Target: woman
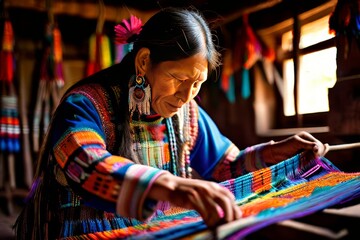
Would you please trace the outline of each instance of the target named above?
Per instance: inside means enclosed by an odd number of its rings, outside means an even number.
[[[217,183],[286,159],[303,150],[313,151],[318,156],[326,153],[324,145],[307,133],[302,133],[279,142],[270,142],[250,147],[242,151],[221,134],[211,119],[193,99],[198,93],[202,84],[219,65],[219,54],[215,48],[210,30],[202,16],[195,11],[169,8],[162,10],[147,21],[138,35],[129,35],[124,26],[118,28],[118,34],[128,36],[133,40],[133,49],[120,63],[80,81],[68,90],[55,113],[41,152],[33,187],[24,210],[19,217],[16,225],[18,238],[50,239],[118,228],[135,224],[137,220],[148,220],[156,209],[162,208],[168,203],[198,211],[208,226],[213,226],[220,222],[227,222],[240,218],[241,214],[232,194]]]

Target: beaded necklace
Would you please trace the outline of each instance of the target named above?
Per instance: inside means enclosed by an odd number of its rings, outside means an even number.
[[[168,144],[170,156],[170,160],[169,164],[159,164],[159,159],[145,159],[144,154],[148,154],[153,146],[149,143],[150,139],[145,134],[146,129],[149,124],[145,121],[132,121],[130,125],[133,131],[133,148],[139,159],[142,164],[150,165],[149,163],[157,162],[157,166],[169,171],[178,176],[186,178],[192,178],[190,163],[190,151],[195,140],[197,132],[197,113],[191,105],[192,104],[185,104],[179,111],[177,114],[170,118],[163,119],[159,119],[152,123],[159,124],[164,121],[166,126],[166,132],[168,139]],[[158,154],[157,156],[161,158],[166,156]],[[140,149],[145,148],[147,149]]]
[[[194,142],[196,138],[197,130],[195,122],[197,123],[197,115],[195,115],[196,111],[195,112],[194,107],[192,101],[191,103],[184,105],[180,111],[171,119],[167,119],[168,123],[168,126],[172,125],[175,127],[168,127],[170,143],[174,144],[172,156],[178,156],[177,159],[172,159],[172,162],[176,162],[178,164],[177,169],[179,173],[179,176],[186,178],[192,178],[192,169],[190,166],[190,151]],[[180,153],[177,155],[173,154],[179,151],[176,148],[181,145]],[[196,134],[193,133],[196,128]],[[182,144],[175,144],[179,142]]]

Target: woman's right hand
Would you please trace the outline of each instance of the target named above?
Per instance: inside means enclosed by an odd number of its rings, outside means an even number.
[[[229,222],[241,218],[241,211],[235,203],[235,199],[232,193],[224,187],[214,182],[195,179],[188,179],[175,176],[167,172],[158,177],[153,184],[149,192],[148,197],[155,200],[167,201],[176,206],[188,209],[194,209],[200,214],[207,226],[212,227],[224,222]]]

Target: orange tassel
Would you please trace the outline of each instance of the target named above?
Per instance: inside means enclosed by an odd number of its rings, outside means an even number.
[[[64,86],[64,82],[62,64],[62,54],[63,56],[62,45],[61,33],[59,29],[60,28],[54,27],[53,32],[53,42],[54,62],[54,72],[55,80],[57,84],[60,88]]]
[[[0,63],[2,64],[0,68],[0,81],[5,81],[9,83],[13,82],[14,72],[13,53],[12,53],[14,45],[14,38],[13,29],[10,21],[6,20],[4,23],[4,30],[3,35],[2,48],[0,56]]]
[[[12,25],[10,21],[6,20],[4,24],[4,32],[2,46],[2,50],[5,51],[13,51],[14,42],[14,38]]]
[[[55,27],[53,30],[54,48],[54,58],[55,62],[60,62],[62,59],[62,54],[61,37],[61,33],[59,29]]]

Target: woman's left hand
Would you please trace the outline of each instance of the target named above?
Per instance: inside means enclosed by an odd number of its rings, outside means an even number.
[[[328,152],[329,148],[329,144],[324,144],[314,137],[309,133],[304,131],[281,141],[277,142],[273,142],[264,148],[263,156],[266,163],[274,164],[280,162],[289,158],[301,152],[305,151],[309,151],[313,157],[319,157],[323,156]]]

